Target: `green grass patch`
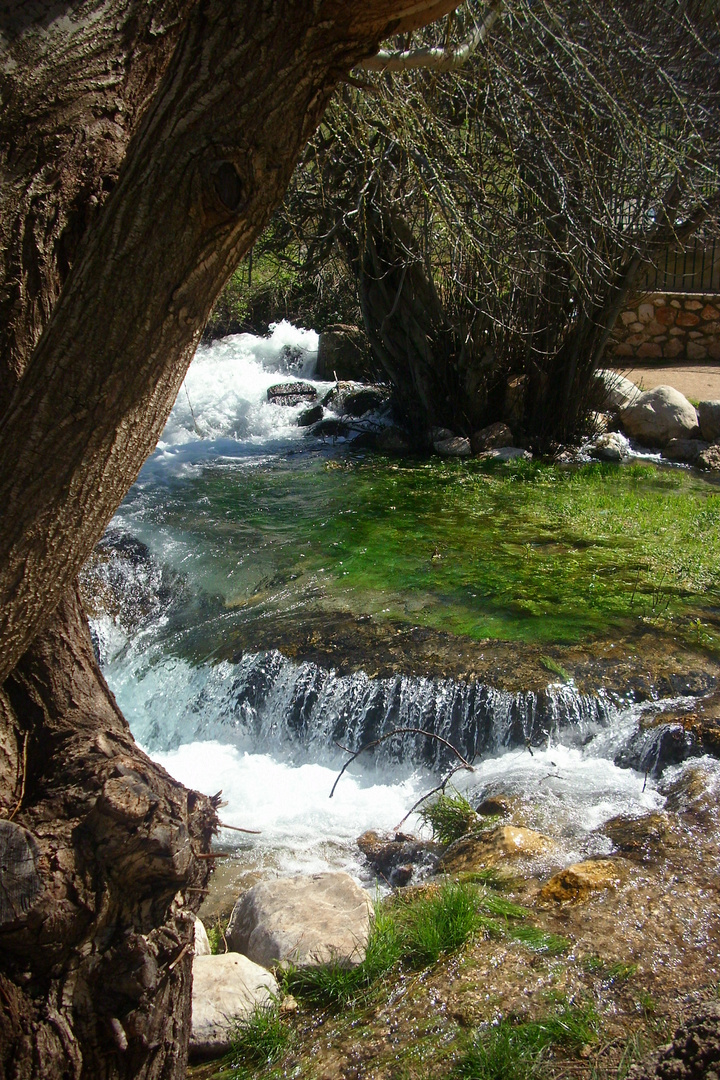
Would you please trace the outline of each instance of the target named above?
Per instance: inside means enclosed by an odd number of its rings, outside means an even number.
[[[520,926],[508,926],[506,934],[514,940],[518,941],[533,951],[552,956],[564,955],[570,948],[570,941],[561,935],[546,932],[537,927],[529,925]]]
[[[239,1023],[233,1035],[229,1076],[236,1080],[240,1080],[255,1075],[257,1068],[273,1064],[280,1059],[289,1047],[292,1040],[292,1031],[280,1016],[278,1004],[274,1003],[266,1006],[257,1006],[246,1020]]]
[[[523,1022],[514,1022],[504,1019],[496,1026],[480,1032],[455,1071],[455,1076],[464,1080],[525,1080],[542,1075],[542,1065],[554,1048],[560,1047],[568,1051],[577,1050],[596,1041],[598,1025],[597,1017],[591,1005],[572,1006],[565,1004],[557,1012],[540,1019]]]
[[[420,807],[417,812],[423,823],[431,828],[434,839],[444,844],[448,845],[479,826],[480,819],[466,798],[456,792],[452,794],[442,793],[436,798]]]
[[[412,967],[423,967],[436,963],[440,956],[457,949],[468,941],[483,924],[480,914],[479,894],[474,886],[450,881],[442,885],[439,890],[396,910],[396,915],[401,931],[403,959]]]

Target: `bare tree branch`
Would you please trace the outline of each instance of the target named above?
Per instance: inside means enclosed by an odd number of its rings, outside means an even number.
[[[439,72],[447,72],[456,70],[464,66],[486,40],[492,28],[502,13],[505,6],[504,0],[494,0],[486,17],[480,25],[466,41],[459,45],[440,48],[423,48],[398,52],[383,49],[375,55],[361,62],[357,67],[367,70],[383,72],[397,72],[421,69],[427,69]]]
[[[337,786],[342,776],[351,763],[362,753],[379,745],[395,735],[404,734],[419,734],[435,740],[451,750],[462,764],[458,767],[467,771],[474,772],[474,768],[450,742],[435,733],[422,729],[411,727],[394,729],[375,740],[371,741],[352,753],[350,758],[345,763],[339,773],[333,785],[329,798],[333,797]],[[336,743],[339,749],[349,753],[348,748]]]

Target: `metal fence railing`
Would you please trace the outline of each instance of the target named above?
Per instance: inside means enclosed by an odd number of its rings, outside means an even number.
[[[664,293],[689,293],[720,294],[720,241],[716,238],[699,237],[681,250],[668,249],[645,273],[638,282],[642,291]]]

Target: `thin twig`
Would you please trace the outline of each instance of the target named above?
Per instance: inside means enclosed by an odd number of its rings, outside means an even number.
[[[399,734],[419,734],[434,739],[452,751],[461,763],[461,768],[474,773],[474,768],[449,741],[434,733],[423,729],[409,727],[394,729],[375,740],[362,746],[359,750],[353,752],[340,771],[331,790],[329,798],[333,797],[337,786],[342,776],[350,764],[362,753],[379,745],[388,739]],[[342,747],[337,744],[339,748],[349,752],[346,748]]]
[[[230,825],[222,822],[218,822],[218,827],[221,828],[248,834],[261,835],[261,830],[253,830]]]

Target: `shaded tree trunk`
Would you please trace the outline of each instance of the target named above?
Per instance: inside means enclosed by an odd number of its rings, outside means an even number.
[[[192,917],[208,880],[206,854],[216,822],[213,802],[180,786],[138,749],[97,666],[73,579],[159,437],[215,297],[281,198],[299,151],[318,121],[337,81],[387,33],[407,30],[454,7],[448,0],[367,0],[362,4],[325,0],[148,0],[49,1],[5,6],[0,13],[0,89],[4,109],[0,124],[0,804],[0,1078],[178,1078],[184,1075],[189,1034]]]

